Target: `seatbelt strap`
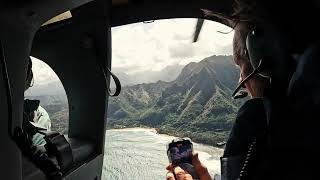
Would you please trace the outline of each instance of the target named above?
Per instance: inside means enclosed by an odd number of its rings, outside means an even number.
[[[106,87],[108,95],[112,97],[117,96],[120,94],[121,90],[121,85],[120,81],[116,75],[112,73],[110,69],[109,68],[105,66],[106,67],[102,67],[103,74],[106,82]],[[110,84],[107,80],[107,73],[109,73],[113,79],[115,83],[116,87],[116,89],[114,93],[112,95],[112,93],[110,89]]]
[[[115,74],[111,72],[110,68],[105,64],[97,61],[98,64],[101,69],[103,76],[104,76],[105,84],[107,91],[108,96],[114,97],[119,95],[121,91],[121,84],[119,79]],[[110,87],[110,81],[108,79],[108,73],[112,77],[115,83],[116,87],[115,92],[112,94]],[[95,47],[96,43],[95,40],[92,36],[88,35],[87,37],[88,39],[86,40],[90,41],[91,46],[87,48],[92,48],[96,50],[100,49],[97,47]],[[96,52],[97,56],[99,53],[97,50]]]
[[[263,102],[266,114],[267,124],[266,135],[268,146],[268,150],[269,152],[272,146],[271,141],[271,124],[270,126],[272,115],[272,106],[271,102],[269,98],[263,98]]]

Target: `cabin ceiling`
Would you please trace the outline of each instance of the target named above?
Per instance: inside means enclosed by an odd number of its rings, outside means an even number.
[[[111,16],[110,23],[111,27],[117,26],[139,22],[162,19],[177,18],[195,18],[210,19],[219,22],[228,26],[230,26],[230,24],[225,17],[228,17],[232,13],[232,8],[233,0],[167,0],[112,0],[112,3],[110,11],[105,13]],[[56,16],[60,14],[60,17],[52,17],[46,21],[45,25],[58,20],[64,19],[65,13],[61,15],[61,10],[56,14]],[[215,13],[220,15],[216,17],[205,17],[204,12],[200,9],[206,9],[210,10]],[[74,10],[70,9],[73,16],[77,14],[83,14],[81,8],[76,8],[79,10]],[[78,5],[80,1],[85,1],[90,2],[90,0],[70,0],[78,3]],[[48,9],[48,11],[53,11],[48,6],[43,6],[44,9]],[[63,5],[59,3],[60,9],[66,9]],[[100,12],[91,12],[95,14]],[[224,18],[221,18],[222,15]],[[51,2],[50,0],[47,2]],[[86,6],[87,4],[83,5]]]
[[[228,25],[227,21],[224,19],[216,17],[205,17],[201,9],[208,9],[220,15],[227,16],[231,14],[232,8],[233,0],[170,0],[112,0],[111,19],[111,26],[117,26],[132,23],[152,20],[174,18],[198,18],[211,19],[224,24]]]

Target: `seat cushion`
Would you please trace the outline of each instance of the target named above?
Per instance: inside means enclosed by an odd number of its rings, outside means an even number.
[[[74,164],[77,164],[82,162],[86,160],[90,157],[95,153],[95,147],[96,147],[94,143],[89,141],[83,140],[76,138],[67,138],[66,136],[66,138],[70,145],[72,149],[73,158]]]

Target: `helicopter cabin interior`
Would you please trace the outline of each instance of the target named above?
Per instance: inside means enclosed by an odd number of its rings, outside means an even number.
[[[105,77],[101,68],[105,66],[111,68],[111,27],[138,22],[161,19],[176,18],[197,18],[208,19],[200,9],[209,9],[218,14],[228,14],[232,9],[232,0],[226,0],[152,0],[70,0],[66,1],[56,0],[33,0],[29,1],[2,1],[0,7],[0,22],[1,50],[0,59],[1,63],[0,74],[0,109],[1,119],[0,123],[1,150],[1,176],[11,180],[41,178],[41,171],[28,176],[23,175],[23,165],[21,151],[13,140],[13,135],[16,128],[22,126],[23,112],[24,90],[29,57],[32,56],[41,59],[53,69],[60,79],[66,91],[69,107],[69,129],[67,138],[72,150],[73,162],[62,175],[67,179],[78,179],[93,180],[100,179],[102,170],[106,121],[105,121],[108,97],[105,86],[109,84],[110,76]],[[217,16],[209,19],[230,26],[226,20]],[[66,18],[49,20],[67,11]]]

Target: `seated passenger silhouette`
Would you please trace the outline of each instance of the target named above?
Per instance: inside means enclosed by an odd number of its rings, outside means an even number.
[[[35,127],[49,131],[51,130],[51,121],[47,112],[44,108],[40,106],[40,102],[39,100],[35,100],[25,99],[24,102],[24,118]],[[34,145],[41,145],[41,146],[45,144],[44,135],[43,135],[39,133],[34,130],[27,130],[28,133],[30,138],[32,138],[32,141]],[[25,91],[32,87],[34,81],[32,69],[32,62],[30,58],[27,72],[27,76],[25,88]]]

